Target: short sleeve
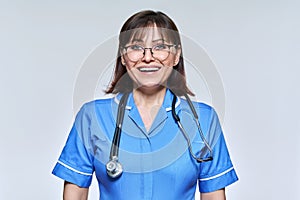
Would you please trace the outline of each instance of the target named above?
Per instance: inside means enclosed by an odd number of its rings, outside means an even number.
[[[231,161],[230,156],[228,151],[223,133],[217,115],[213,109],[211,108],[210,120],[209,121],[207,138],[212,148],[212,153],[213,159],[212,161],[204,162],[200,164],[200,173],[198,178],[199,184],[199,189],[201,193],[212,192],[224,188],[229,185],[237,181],[238,179],[235,170]]]
[[[67,141],[57,162],[52,172],[56,176],[64,180],[72,183],[77,185],[81,187],[89,187],[91,183],[94,169],[93,168],[93,157],[90,152],[89,145],[89,128],[90,120],[86,111],[83,106],[79,112],[76,117],[75,121],[71,130],[68,137]]]

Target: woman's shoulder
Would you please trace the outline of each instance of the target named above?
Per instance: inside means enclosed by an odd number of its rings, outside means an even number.
[[[216,119],[218,120],[218,115],[216,111],[213,106],[207,103],[199,101],[196,101],[192,100],[193,105],[199,118],[204,119],[210,121]],[[185,99],[181,99],[182,103],[181,104],[181,110],[183,110],[187,112],[192,112],[191,108],[189,105],[187,100]]]
[[[214,110],[213,106],[205,102],[194,100],[192,100],[193,106],[194,106],[196,110],[203,110],[212,111]],[[184,107],[188,106],[189,108],[189,106],[188,101],[184,98],[180,98],[181,103],[183,107]]]
[[[111,105],[114,101],[115,103],[115,96],[103,96],[105,97],[98,98],[84,103],[80,108],[79,112],[89,112],[95,110],[95,108],[100,108],[103,109],[112,107],[108,105]]]
[[[88,106],[86,107],[102,104],[109,104],[113,102],[114,100],[115,102],[116,95],[107,95],[103,96],[99,98],[89,101],[83,104],[83,106]]]

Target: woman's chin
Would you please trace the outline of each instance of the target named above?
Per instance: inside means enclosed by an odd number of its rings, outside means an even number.
[[[139,84],[136,88],[136,89],[141,90],[148,90],[150,91],[160,89],[165,87],[163,84],[155,82],[156,83],[147,83]]]

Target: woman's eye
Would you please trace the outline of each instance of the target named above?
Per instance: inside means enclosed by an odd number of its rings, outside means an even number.
[[[168,47],[164,44],[160,44],[153,47],[155,48],[152,49],[157,50],[163,50],[167,48]]]
[[[131,50],[143,50],[143,47],[142,47],[138,45],[133,45],[129,47]]]

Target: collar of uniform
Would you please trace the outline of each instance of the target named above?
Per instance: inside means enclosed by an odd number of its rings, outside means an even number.
[[[164,107],[166,111],[170,111],[172,110],[172,106],[173,94],[169,91],[171,90],[167,89],[166,92],[162,106],[163,107]],[[126,107],[127,110],[131,110],[134,105],[135,105],[132,92],[130,95],[129,95]],[[114,100],[118,105],[123,94],[119,93],[116,96],[115,94]],[[176,101],[175,108],[177,108],[180,104],[180,98],[176,97],[177,98]]]
[[[130,93],[127,101],[127,105],[126,105],[125,109],[130,110],[132,109],[132,107],[134,104],[132,93]],[[123,94],[119,93],[115,95],[114,100],[117,105],[119,105],[120,100]]]
[[[162,107],[164,107],[166,111],[171,111],[172,109],[172,107],[173,95],[169,89],[167,89],[166,92],[165,97],[163,102]],[[176,97],[175,109],[176,108],[179,106],[180,102],[180,98]]]

